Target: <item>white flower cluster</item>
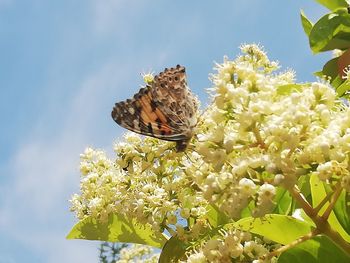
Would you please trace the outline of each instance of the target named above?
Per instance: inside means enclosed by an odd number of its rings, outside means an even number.
[[[159,253],[156,253],[151,247],[143,245],[137,244],[133,244],[131,245],[126,247],[122,249],[121,250],[119,254],[119,259],[114,262],[117,263],[131,263],[129,262],[138,263],[157,263],[159,259]]]
[[[212,238],[203,244],[187,257],[187,261],[180,261],[186,263],[203,263],[212,262],[216,263],[223,262],[252,262],[256,263],[265,261],[259,261],[258,258],[267,254],[272,247],[276,248],[276,245],[271,245],[258,238],[254,238],[250,233],[241,231],[237,230],[220,231],[219,235]],[[276,262],[276,258],[272,258],[265,262]]]
[[[212,206],[233,220],[239,219],[244,211],[254,217],[261,217],[273,211],[275,205],[276,187],[290,188],[294,186],[299,177],[314,172],[323,181],[332,183],[338,180],[346,191],[350,192],[349,156],[350,148],[350,110],[337,101],[334,90],[326,83],[316,83],[295,85],[293,72],[273,73],[278,67],[277,62],[271,62],[261,48],[256,45],[242,45],[241,50],[243,55],[234,60],[224,59],[224,63],[216,65],[217,73],[212,76],[213,87],[211,91],[213,102],[199,118],[194,137],[188,150],[184,153],[175,153],[173,144],[149,137],[142,138],[134,133],[128,133],[125,137],[125,141],[116,143],[114,160],[109,160],[102,151],[87,149],[81,157],[81,193],[74,195],[71,201],[71,208],[80,220],[89,215],[104,221],[110,213],[119,213],[136,220],[142,224],[149,224],[156,231],[162,232],[166,229],[170,234],[175,235],[184,242],[196,240],[207,230],[211,228],[208,212]],[[236,258],[242,253],[255,255],[255,259],[266,250],[262,244],[256,245],[248,240],[233,242],[224,239],[208,241],[199,251],[194,251],[188,258],[189,262],[213,262],[213,258]],[[226,244],[230,245],[228,250]]]
[[[97,150],[96,151],[91,148],[87,148],[81,156],[80,169],[82,176],[80,184],[81,194],[74,194],[71,200],[71,210],[76,212],[78,218],[82,219],[88,215],[98,218],[102,220],[106,220],[109,214],[115,210],[115,203],[119,201],[122,196],[122,193],[118,193],[116,190],[120,180],[123,178],[118,170],[114,169],[113,162],[109,160],[103,151]]]
[[[118,213],[124,215],[128,218],[136,218],[139,223],[151,225],[155,231],[162,231],[166,228],[183,227],[177,222],[186,220],[190,217],[198,219],[207,215],[207,201],[202,197],[203,193],[192,188],[189,175],[183,172],[184,163],[188,162],[185,155],[171,151],[172,144],[148,137],[142,141],[139,135],[129,132],[125,137],[125,141],[115,144],[115,150],[117,157],[115,162],[108,160],[102,151],[97,151],[87,148],[81,156],[81,170],[82,174],[80,195],[75,194],[72,198],[71,210],[75,211],[79,220],[89,215],[105,222],[110,213]]]
[[[239,218],[243,209],[253,200],[256,206],[251,215],[259,217],[272,211],[274,206],[273,199],[276,193],[275,186],[293,187],[300,176],[314,171],[319,175],[321,180],[328,179],[333,175],[342,177],[342,186],[348,190],[349,167],[348,160],[350,149],[350,110],[337,101],[334,89],[326,83],[315,83],[300,85],[294,84],[294,72],[288,71],[277,75],[273,71],[278,67],[277,63],[269,61],[265,53],[257,45],[245,45],[240,48],[244,54],[233,61],[225,58],[223,63],[216,66],[217,74],[212,76],[213,85],[212,92],[213,102],[204,113],[202,119],[203,124],[198,127],[198,140],[194,142],[196,151],[201,155],[206,166],[201,164],[195,175],[194,179],[202,190],[207,200],[217,206],[233,218]],[[333,168],[320,172],[329,166],[327,162],[332,163]]]

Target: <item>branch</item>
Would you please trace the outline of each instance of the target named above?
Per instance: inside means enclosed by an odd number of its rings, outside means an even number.
[[[257,141],[257,143],[261,148],[265,148],[265,144],[260,134],[260,132],[258,128],[257,129],[257,124],[255,123],[253,128],[252,129],[254,135]]]
[[[329,200],[334,193],[335,192],[331,192],[329,193],[328,193],[324,199],[314,208],[316,214],[318,214],[318,213],[322,208]]]
[[[296,185],[288,190],[291,194],[301,206],[305,212],[311,219],[315,223],[316,227],[315,231],[319,232],[317,234],[323,234],[330,238],[332,241],[340,247],[350,256],[350,243],[343,239],[343,238],[339,233],[332,229],[327,220],[330,213],[334,207],[335,203],[338,198],[340,194],[342,189],[338,187],[337,188],[332,197],[331,202],[326,211],[322,216],[318,216],[315,209],[314,210],[311,206],[300,192]],[[311,232],[312,233],[316,233],[316,232]]]
[[[315,229],[314,230],[307,234],[295,240],[289,244],[283,246],[261,257],[262,260],[270,259],[274,256],[277,256],[291,248],[294,247],[299,244],[310,239],[319,234],[319,230]]]
[[[296,185],[293,185],[295,186],[289,189],[288,189],[290,193],[299,204],[308,216],[312,219],[317,215],[317,214],[313,208],[308,202],[302,194]]]
[[[339,197],[343,189],[341,186],[340,180],[339,180],[336,185],[336,190],[335,190],[333,195],[332,195],[330,203],[325,212],[323,213],[322,217],[326,222],[327,220],[335,205],[335,204]]]

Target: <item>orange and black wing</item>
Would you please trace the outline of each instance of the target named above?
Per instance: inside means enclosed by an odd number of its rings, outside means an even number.
[[[186,140],[186,136],[182,134],[182,131],[178,129],[172,120],[162,111],[163,105],[160,105],[152,96],[150,90],[152,86],[147,86],[141,89],[132,99],[116,103],[111,114],[114,121],[123,127],[137,133],[165,140],[171,141]]]

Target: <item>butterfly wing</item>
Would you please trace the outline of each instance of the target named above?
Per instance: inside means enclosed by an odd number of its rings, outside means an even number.
[[[193,129],[197,122],[196,114],[198,107],[198,103],[196,97],[191,92],[187,86],[185,68],[182,66],[179,65],[175,68],[166,69],[154,78],[153,86],[150,91],[155,101],[164,112],[168,118],[171,126],[175,126],[183,132],[188,132]]]
[[[153,82],[140,90],[133,98],[122,102],[116,103],[112,113],[112,117],[119,125],[132,131],[141,134],[169,141],[177,141],[177,150],[181,151],[186,148],[188,142],[192,136],[192,130],[196,123],[193,119],[197,110],[197,102],[194,96],[187,87],[186,81],[185,68],[178,65],[176,68],[167,69],[155,77]]]
[[[140,134],[155,137],[161,139],[170,141],[185,140],[186,136],[182,135],[180,131],[175,127],[172,127],[172,122],[168,120],[166,115],[160,109],[155,101],[151,96],[150,91],[150,87],[143,88],[131,99],[117,103],[115,105],[112,112],[112,117],[116,123],[125,128]]]

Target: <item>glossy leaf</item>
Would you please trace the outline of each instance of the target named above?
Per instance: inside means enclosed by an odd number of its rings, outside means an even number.
[[[298,180],[298,186],[300,190],[303,194],[307,201],[311,202],[311,197],[310,180],[310,174],[305,174],[307,175],[301,176]]]
[[[287,95],[293,92],[294,91],[300,91],[308,84],[285,84],[287,85],[282,85],[277,87],[277,93],[280,95]]]
[[[313,26],[312,22],[307,18],[303,10],[301,10],[300,15],[302,24],[304,31],[305,32],[308,37],[310,33]]]
[[[337,12],[327,14],[317,21],[313,27],[309,35],[309,40],[310,46],[313,52],[316,53],[323,51],[338,49],[347,49],[350,45],[350,13],[349,15],[346,8],[335,11]]]
[[[323,75],[329,76],[332,79],[336,78],[338,75],[338,68],[337,64],[338,58],[334,58],[330,60],[329,60],[323,67],[322,71]]]
[[[103,223],[98,221],[94,218],[89,217],[82,220],[75,225],[67,236],[67,239],[78,239],[97,240],[113,242],[122,242],[135,243],[147,245],[159,248],[163,246],[167,239],[163,235],[159,235],[156,233],[148,226],[141,225],[136,223],[135,220],[129,220],[123,216],[115,214],[111,214],[109,217],[107,222]]]
[[[340,88],[340,87],[344,81],[339,75],[338,72],[338,63],[339,57],[338,57],[328,61],[324,66],[322,70],[322,74],[319,76],[322,77],[326,76],[330,77],[331,83],[332,86],[337,90],[338,96],[342,96],[346,90],[344,91],[342,90],[347,89],[344,87]]]
[[[338,8],[345,7],[349,6],[347,5],[349,4],[345,1],[347,0],[316,0],[316,1],[332,11]]]
[[[313,174],[310,178],[310,184],[312,197],[312,201],[313,207],[316,207],[327,195],[327,193],[322,181],[320,181],[317,175]],[[342,226],[337,219],[333,211],[332,211],[329,216],[328,221],[331,226],[336,231],[348,242],[350,242],[350,235],[346,233]],[[320,211],[319,214],[322,215],[324,211],[325,211],[329,204],[329,202],[326,202],[326,203]]]
[[[340,194],[340,195],[334,207],[334,212],[339,222],[347,233],[350,234],[350,205],[349,207],[350,201],[350,194],[346,192],[343,190]],[[325,187],[327,193],[329,193],[333,190],[329,187]]]
[[[208,220],[212,227],[217,227],[221,225],[227,224],[230,220],[230,218],[226,216],[223,212],[219,211],[216,207],[210,205],[207,209],[208,211]]]
[[[184,257],[186,249],[186,247],[184,243],[175,237],[171,237],[165,244],[160,255],[160,257],[158,262],[161,263],[166,263],[177,262]]]
[[[337,76],[336,77],[336,78],[331,81],[331,85],[335,88],[337,89],[343,82],[344,80],[343,81],[339,75]]]
[[[342,83],[342,84],[337,87],[336,91],[338,95],[338,96],[342,96],[343,95],[348,91],[350,90],[350,81],[346,81]]]
[[[303,209],[299,208],[298,207],[297,211],[295,211],[293,212],[298,214],[298,217],[302,218],[300,219],[308,223],[313,227],[316,227],[315,223],[312,220],[305,212]]]
[[[283,215],[273,214],[265,215],[264,219],[256,218],[246,218],[242,219],[235,223],[236,227],[241,227],[243,230],[263,236],[275,242],[283,244],[287,244],[302,236],[307,234],[311,232],[311,225],[308,223],[292,217]]]
[[[278,189],[277,187],[277,191],[275,199],[276,204],[277,204],[274,212],[281,214],[287,215],[290,213],[292,204],[292,199],[288,191],[283,188],[279,187]]]
[[[316,236],[314,238],[301,243],[283,253],[278,259],[278,263],[315,263],[344,262],[350,262],[350,257],[342,250],[338,247],[325,236]]]
[[[315,75],[317,77],[318,77],[322,78],[324,75],[322,71],[317,71],[312,74]]]
[[[339,197],[338,201],[337,201],[335,206],[334,209],[335,214],[340,223],[343,227],[346,232],[350,235],[350,205],[349,207],[350,201],[350,194],[343,191]]]

